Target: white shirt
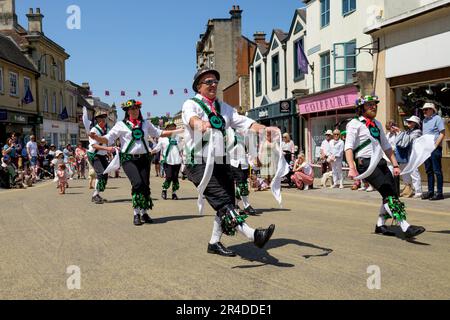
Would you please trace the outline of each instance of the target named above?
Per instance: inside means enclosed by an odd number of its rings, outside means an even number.
[[[175,137],[175,140],[177,140],[178,145],[174,146],[172,146],[166,160],[167,165],[180,165],[182,162],[180,139],[177,137]],[[157,152],[161,151],[161,154],[163,160],[165,156],[170,143],[168,138],[160,138],[156,147],[152,150]]]
[[[347,126],[347,136],[345,146],[345,150],[354,150],[360,146],[361,144],[370,139],[370,134],[369,130],[364,123],[360,122],[365,118],[360,116],[359,120],[353,119]],[[381,146],[384,151],[386,151],[392,148],[386,136],[386,135],[382,129],[382,124],[378,120],[374,120],[375,124],[380,130],[380,136]],[[372,148],[371,144],[370,144],[358,152],[355,158],[357,159],[362,158],[370,158],[372,155]]]
[[[390,132],[386,135],[389,142],[391,146],[392,150],[396,150],[396,141],[398,134],[393,134]]]
[[[344,148],[344,142],[341,140],[335,141],[337,140],[332,140],[330,143],[331,155],[336,157],[337,158],[343,158]]]
[[[313,170],[310,164],[309,163],[305,163],[302,168],[303,168],[303,173],[307,175],[311,175]]]
[[[295,146],[293,141],[291,139],[291,141],[287,143],[284,141],[282,141],[281,146],[281,147],[283,151],[287,151],[293,153],[295,152]]]
[[[330,142],[326,140],[324,140],[321,145],[321,150],[327,157],[331,155],[331,149],[330,144],[331,140]]]
[[[242,170],[245,170],[249,168],[249,163],[248,154],[246,153],[245,146],[246,140],[245,142],[245,137],[239,134],[235,133],[237,142],[237,144],[235,145],[229,150],[230,154],[230,163],[232,167],[237,168],[241,167]]]
[[[117,139],[120,139],[121,147],[121,152],[124,153],[128,147],[129,143],[133,140],[132,136],[132,132],[124,122],[120,121],[115,125],[105,137],[108,141],[108,145],[113,145]],[[148,143],[148,137],[160,137],[162,133],[162,130],[156,128],[150,122],[143,120],[142,123],[142,129],[144,133],[144,138],[145,144],[140,140],[136,140],[134,145],[129,152],[129,154],[136,155],[146,154],[146,152],[151,150]],[[145,147],[146,144],[147,150]]]
[[[93,147],[95,145],[104,146],[99,142],[89,137],[89,147],[88,152],[93,153],[97,152],[97,155],[101,155],[102,156],[107,155],[107,151],[103,150],[98,150]],[[99,125],[97,125],[91,129],[90,133],[94,133],[98,135],[99,136],[105,136],[107,132],[103,132]]]
[[[29,151],[31,157],[37,157],[38,147],[36,142],[29,141],[26,146],[27,150],[28,151]]]
[[[197,117],[203,121],[209,122],[209,118],[200,106],[193,100],[189,99],[184,104],[182,110],[182,117],[185,128],[185,134],[186,152],[190,152],[196,147],[196,143],[198,143],[202,137],[201,132],[196,134],[190,125],[190,121],[193,117]],[[223,102],[221,102],[221,114],[225,121],[225,129],[232,128],[245,131],[249,129],[255,122],[255,121],[247,117],[239,115],[235,109]],[[214,148],[216,157],[220,157],[225,155],[224,148],[219,144],[215,144]],[[202,152],[196,150],[195,157],[202,157],[206,158],[207,152],[207,144]],[[198,93],[195,98],[202,100],[209,106],[206,100]]]

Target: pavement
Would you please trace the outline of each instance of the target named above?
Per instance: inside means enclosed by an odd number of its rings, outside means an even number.
[[[287,189],[283,191],[283,209],[279,208],[270,192],[251,193],[251,202],[261,215],[247,219],[251,227],[266,227],[273,223],[277,225],[274,236],[262,251],[241,236],[223,238],[223,243],[238,253],[238,257],[226,258],[205,253],[211,234],[214,213],[208,205],[204,216],[198,215],[196,205],[196,192],[190,181],[181,182],[180,201],[160,200],[161,178],[151,177],[155,207],[151,215],[156,224],[136,227],[132,224],[130,185],[127,179],[111,179],[104,195],[110,202],[101,206],[92,204],[87,181],[71,181],[67,195],[59,195],[53,182],[46,182],[25,190],[4,190],[0,192],[1,213],[0,224],[0,299],[56,299],[221,300],[271,299],[276,300],[347,299],[351,300],[368,299],[450,299],[450,198],[437,202],[406,199],[410,224],[426,226],[427,232],[412,241],[406,241],[400,237],[384,237],[373,234],[381,200],[378,193],[357,192],[349,189],[317,189],[306,191]]]

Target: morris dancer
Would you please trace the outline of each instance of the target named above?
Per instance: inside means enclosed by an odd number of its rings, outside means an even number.
[[[162,196],[163,200],[167,200],[167,192],[172,184],[172,200],[178,200],[178,197],[176,193],[180,188],[179,177],[179,173],[181,168],[182,160],[182,156],[180,146],[180,140],[177,136],[173,138],[164,138],[160,139],[156,147],[152,151],[152,155],[160,152],[163,156],[161,163],[164,168],[166,179],[163,185]],[[176,124],[170,121],[166,126],[166,130],[176,130]]]
[[[401,172],[393,150],[383,130],[380,122],[375,119],[379,102],[378,96],[366,96],[357,100],[356,107],[358,117],[351,121],[347,127],[347,136],[345,146],[346,157],[350,168],[349,177],[354,178],[358,176],[358,172],[363,175],[371,174],[365,179],[381,194],[383,201],[375,231],[376,234],[381,234],[387,236],[391,236],[396,235],[386,228],[386,219],[393,218],[398,222],[404,234],[405,238],[413,238],[425,232],[425,228],[418,226],[412,226],[407,222],[406,217],[405,205],[399,199],[399,195],[396,189],[394,178],[387,165],[387,161],[381,157],[377,158],[374,154],[373,144],[378,142],[386,155],[390,160],[394,167],[394,176],[399,176]],[[380,159],[373,172],[370,171],[372,167],[371,158]]]
[[[88,159],[92,168],[94,168],[96,175],[95,186],[95,190],[92,196],[92,201],[96,204],[103,204],[106,200],[100,196],[100,193],[105,191],[109,176],[104,174],[105,169],[109,166],[107,153],[115,151],[113,147],[108,147],[106,141],[103,145],[99,140],[89,137],[89,149],[87,153]],[[93,133],[99,136],[105,136],[108,131],[106,120],[108,115],[106,111],[97,111],[94,117],[96,124],[89,133]]]
[[[207,201],[217,213],[213,228],[212,236],[208,246],[207,253],[230,257],[237,256],[234,252],[226,248],[220,241],[223,233],[230,236],[235,235],[236,231],[244,235],[258,247],[262,249],[274,233],[275,225],[271,225],[268,229],[253,230],[245,221],[247,217],[240,215],[235,208],[235,198],[234,183],[231,171],[231,166],[224,161],[225,154],[224,147],[224,137],[228,128],[232,128],[245,131],[249,129],[258,133],[266,129],[280,135],[279,128],[267,128],[246,117],[239,115],[234,108],[216,99],[217,91],[220,75],[218,71],[210,69],[202,69],[194,76],[193,89],[198,94],[184,103],[182,116],[185,127],[185,133],[188,169],[188,178],[200,189],[205,188],[199,193],[204,195]],[[202,137],[207,131],[214,143],[202,142]],[[204,154],[208,154],[205,165]],[[210,157],[212,151],[214,155]],[[217,138],[218,142],[213,141]]]
[[[106,144],[113,145],[118,138],[122,147],[120,155],[120,162],[132,185],[132,200],[134,212],[134,225],[138,226],[154,223],[148,214],[148,210],[152,209],[153,205],[151,197],[150,184],[150,149],[148,143],[148,137],[167,137],[180,132],[162,131],[156,128],[149,122],[143,119],[141,111],[142,103],[134,100],[130,100],[121,106],[125,113],[125,117],[123,121],[117,123],[106,136],[100,137],[94,133],[91,133],[91,138]]]

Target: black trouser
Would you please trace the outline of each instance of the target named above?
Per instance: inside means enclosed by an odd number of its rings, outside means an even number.
[[[373,173],[368,178],[364,179],[373,186],[382,196],[384,202],[389,197],[394,197],[398,199],[399,195],[394,178],[392,174],[387,165],[386,160],[382,159]],[[370,159],[357,159],[357,169],[360,174],[364,173],[368,168],[370,164]]]
[[[209,204],[212,206],[215,211],[218,211],[229,205],[234,207],[235,199],[235,192],[233,176],[231,170],[231,166],[226,164],[214,164],[214,170],[210,181],[205,190],[204,195]],[[202,180],[206,165],[207,164],[201,164],[199,165],[188,166],[187,171],[189,180],[194,183],[197,188]]]
[[[132,186],[132,195],[141,194],[149,198],[151,193],[150,188],[150,160],[148,156],[142,156],[142,157],[123,162],[122,166]]]
[[[96,155],[93,161],[93,167],[97,177],[97,191],[102,192],[105,190],[107,183],[108,179],[108,175],[103,174],[104,172],[107,168],[109,164],[108,159],[106,155]]]
[[[177,165],[170,165],[166,163],[164,163],[164,170],[166,175],[166,179],[163,185],[163,190],[169,190],[171,183],[173,192],[176,192],[179,188],[179,173],[181,168],[181,164]]]

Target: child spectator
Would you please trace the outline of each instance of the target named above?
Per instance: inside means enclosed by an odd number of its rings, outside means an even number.
[[[58,186],[60,190],[60,194],[62,195],[65,194],[65,191],[67,183],[67,177],[66,166],[64,163],[60,163],[58,166],[58,170],[56,172],[57,177],[58,181]]]

